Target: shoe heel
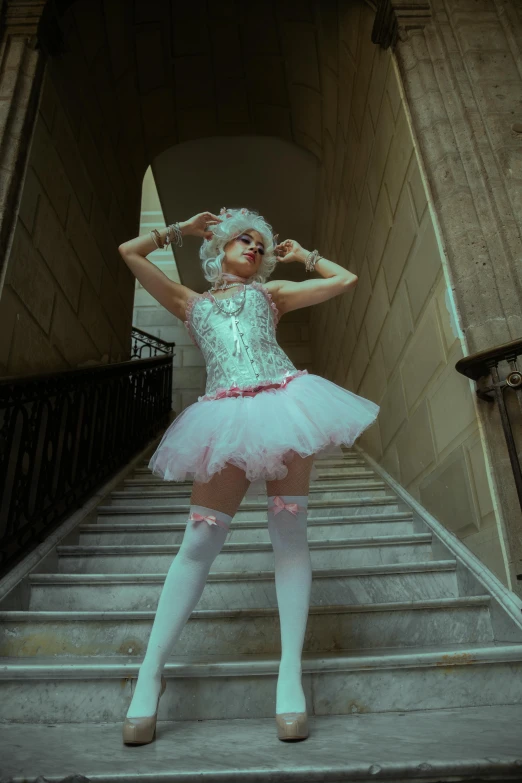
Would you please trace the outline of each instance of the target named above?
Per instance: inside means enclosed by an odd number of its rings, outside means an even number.
[[[307,712],[298,713],[283,713],[275,715],[278,738],[284,741],[290,741],[306,739],[309,735],[308,724],[308,719]]]
[[[125,718],[123,726],[122,735],[124,744],[138,745],[147,744],[153,741],[156,735],[156,730],[157,716],[159,705],[159,701],[166,688],[166,680],[162,675],[161,680],[161,688],[158,697],[157,705],[155,713],[151,716],[134,718]]]

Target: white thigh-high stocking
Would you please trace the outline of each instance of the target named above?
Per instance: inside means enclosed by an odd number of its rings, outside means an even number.
[[[287,712],[305,712],[306,702],[301,682],[302,667],[301,659],[310,601],[312,578],[312,566],[307,537],[307,518],[308,496],[283,496],[268,496],[268,529],[274,552],[276,592],[279,610],[282,654],[277,685],[276,714]]]
[[[201,597],[212,564],[224,544],[232,517],[219,511],[198,505],[191,505],[189,517],[181,546],[168,571],[159,600],[145,656],[141,666],[134,694],[126,717],[145,717],[154,715],[161,686],[161,676],[164,665],[193,610]]]

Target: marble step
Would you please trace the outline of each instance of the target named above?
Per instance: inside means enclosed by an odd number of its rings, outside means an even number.
[[[311,481],[311,488],[315,485],[320,485],[326,482],[337,482],[349,479],[374,478],[379,478],[375,471],[369,467],[355,465],[318,471],[320,476],[314,481]],[[151,483],[161,486],[167,483],[175,486],[186,487],[192,486],[193,481],[164,482],[165,480],[153,474],[149,469],[137,468],[131,473],[132,477],[124,479],[122,483],[132,485],[139,485]]]
[[[213,720],[207,721],[159,720],[155,742],[149,746],[133,747],[122,744],[121,733],[123,720],[102,724],[66,722],[57,729],[56,724],[4,725],[2,729],[4,752],[3,772],[6,783],[32,781],[41,775],[54,782],[64,780],[73,770],[98,783],[195,783],[254,783],[322,782],[335,783],[373,783],[377,778],[391,783],[460,781],[464,783],[520,781],[520,725],[522,721],[522,706],[518,703],[459,708],[397,711],[311,716],[309,720],[309,737],[303,742],[291,743],[278,741],[273,714],[250,720]]]
[[[316,501],[324,493],[329,491],[337,493],[344,490],[349,491],[366,488],[371,489],[390,488],[378,475],[371,473],[367,475],[346,476],[310,483],[309,493]],[[149,478],[137,479],[124,479],[115,491],[119,492],[140,490],[147,491],[162,490],[190,496],[193,486],[193,482],[181,482],[165,481],[154,476]],[[260,487],[259,493],[266,497],[266,488]],[[249,496],[253,495],[251,491]]]
[[[174,505],[184,505],[190,501],[192,489],[186,489],[173,486],[168,486],[169,482],[163,482],[162,486],[140,487],[129,487],[123,490],[113,490],[106,499],[111,506],[127,505],[137,499],[142,505],[159,505],[168,502]],[[380,498],[390,496],[390,488],[385,482],[372,479],[367,479],[363,481],[358,480],[349,484],[346,480],[337,485],[330,484],[320,488],[310,489],[309,498],[318,502],[327,503],[331,500],[361,498]]]
[[[522,646],[513,644],[495,645],[491,643],[456,645],[441,641],[428,647],[361,649],[317,655],[304,653],[302,660],[302,681],[309,718],[331,715],[363,716],[393,712],[417,715],[422,709],[448,711],[455,708],[512,704],[522,708]],[[73,724],[79,722],[117,721],[121,727],[130,702],[141,659],[80,657],[58,660],[49,656],[38,659],[0,658],[0,722]],[[249,718],[274,718],[279,655],[244,656],[233,653],[229,656],[178,656],[167,662],[164,671],[168,686],[160,702],[158,717],[158,739],[162,738],[161,721],[205,721],[235,720],[238,728]],[[493,728],[486,721],[474,740],[481,746]],[[401,722],[392,733],[395,742],[405,741],[404,727]],[[160,747],[157,743],[149,748],[155,757]],[[445,746],[446,734],[434,746]],[[173,735],[169,734],[169,742],[176,744],[175,727]],[[193,724],[194,731],[199,732],[201,726]],[[326,758],[322,744],[319,755]],[[1,743],[5,743],[4,724]]]
[[[336,466],[327,467],[322,465],[320,461],[316,461],[315,465],[317,472],[317,477],[314,482],[320,482],[324,480],[333,480],[348,476],[361,474],[379,476],[363,459],[362,461],[345,462]]]
[[[369,604],[400,601],[455,597],[459,595],[456,573],[456,559],[408,564],[397,564],[314,571],[310,601],[311,605],[333,604],[341,599],[347,603]],[[31,611],[155,611],[166,574],[52,574],[31,574],[29,578],[30,594],[27,609]],[[234,609],[276,607],[277,601],[273,571],[263,571],[247,574],[228,572],[210,574],[197,606],[198,610],[223,608]]]
[[[313,568],[335,568],[353,565],[370,565],[390,563],[418,562],[432,559],[432,533],[420,533],[406,535],[335,539],[330,541],[309,539],[309,549]],[[146,545],[131,544],[103,546],[57,545],[56,550],[58,557],[58,569],[60,573],[166,573],[181,545],[166,544]],[[247,574],[253,571],[273,569],[274,555],[271,543],[245,542],[241,543],[225,543],[213,562],[210,571],[218,572],[235,570]]]
[[[309,518],[322,519],[342,514],[347,516],[368,515],[387,515],[391,513],[397,513],[405,510],[405,504],[394,495],[389,494],[382,497],[364,498],[341,498],[325,502],[309,500],[308,506]],[[124,505],[99,505],[96,510],[97,518],[107,521],[116,521],[124,516],[126,521],[139,522],[146,518],[153,519],[158,522],[169,522],[187,519],[190,509],[190,502],[182,504],[157,504],[150,505],[140,504],[139,499],[135,502],[128,502]],[[260,520],[267,521],[267,503],[265,495],[264,500],[243,500],[234,517],[234,521],[238,522]]]
[[[314,459],[314,464],[318,470],[329,470],[353,466],[358,466],[369,467],[368,462],[359,454],[355,452],[345,452],[344,457],[335,456]],[[148,466],[153,452],[134,466],[136,470],[142,469],[151,472]]]
[[[412,644],[423,645],[451,643],[467,644],[494,641],[489,609],[491,599],[489,595],[359,605],[322,605],[310,607],[303,649],[310,653],[330,652],[360,648],[405,647]],[[98,655],[120,655],[139,656],[144,654],[155,613],[151,611],[132,612],[128,611],[58,612],[9,610],[0,612],[0,656],[19,657]],[[278,608],[194,610],[189,618],[176,645],[176,653],[189,655],[276,654],[280,649],[280,629]]]
[[[187,520],[163,523],[148,520],[141,522],[101,522],[80,524],[63,544],[99,545],[118,544],[181,544],[186,530]],[[328,540],[343,538],[383,535],[400,535],[412,533],[414,523],[412,513],[404,512],[395,515],[359,517],[331,517],[324,520],[308,521],[308,538]],[[226,542],[261,542],[270,543],[267,521],[237,522],[233,519]]]

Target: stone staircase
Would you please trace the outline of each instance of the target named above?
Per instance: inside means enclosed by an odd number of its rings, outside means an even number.
[[[280,636],[271,544],[268,536],[265,495],[247,495],[235,517],[225,545],[214,562],[200,602],[192,614],[164,671],[169,686],[160,703],[156,743],[135,748],[122,745],[121,730],[165,575],[182,541],[189,509],[190,483],[163,483],[147,470],[149,449],[89,518],[72,528],[0,604],[0,717],[3,748],[0,781],[60,780],[75,773],[97,781],[301,781],[371,781],[522,780],[522,622],[521,603],[464,546],[356,445],[341,458],[317,460],[318,477],[310,487],[308,531],[314,576],[303,658],[303,682],[310,719],[310,737],[301,743],[283,743],[277,739],[274,718]]]

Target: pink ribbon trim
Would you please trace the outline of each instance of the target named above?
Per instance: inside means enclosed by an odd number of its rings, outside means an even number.
[[[195,522],[206,521],[210,525],[216,525],[221,527],[228,531],[228,526],[223,522],[219,520],[213,515],[204,516],[196,512],[192,512],[189,518],[190,520]]]
[[[308,374],[308,370],[301,370],[284,378],[280,381],[273,382],[271,381],[264,381],[259,384],[244,387],[240,387],[236,385],[226,389],[220,388],[213,393],[198,397],[198,401],[216,400],[228,397],[254,397],[259,393],[268,389],[284,389],[290,381],[297,377]]]
[[[275,515],[279,514],[283,509],[287,510],[295,516],[296,516],[300,507],[295,503],[291,503],[285,504],[281,497],[278,496],[274,498],[273,505],[271,508]]]

